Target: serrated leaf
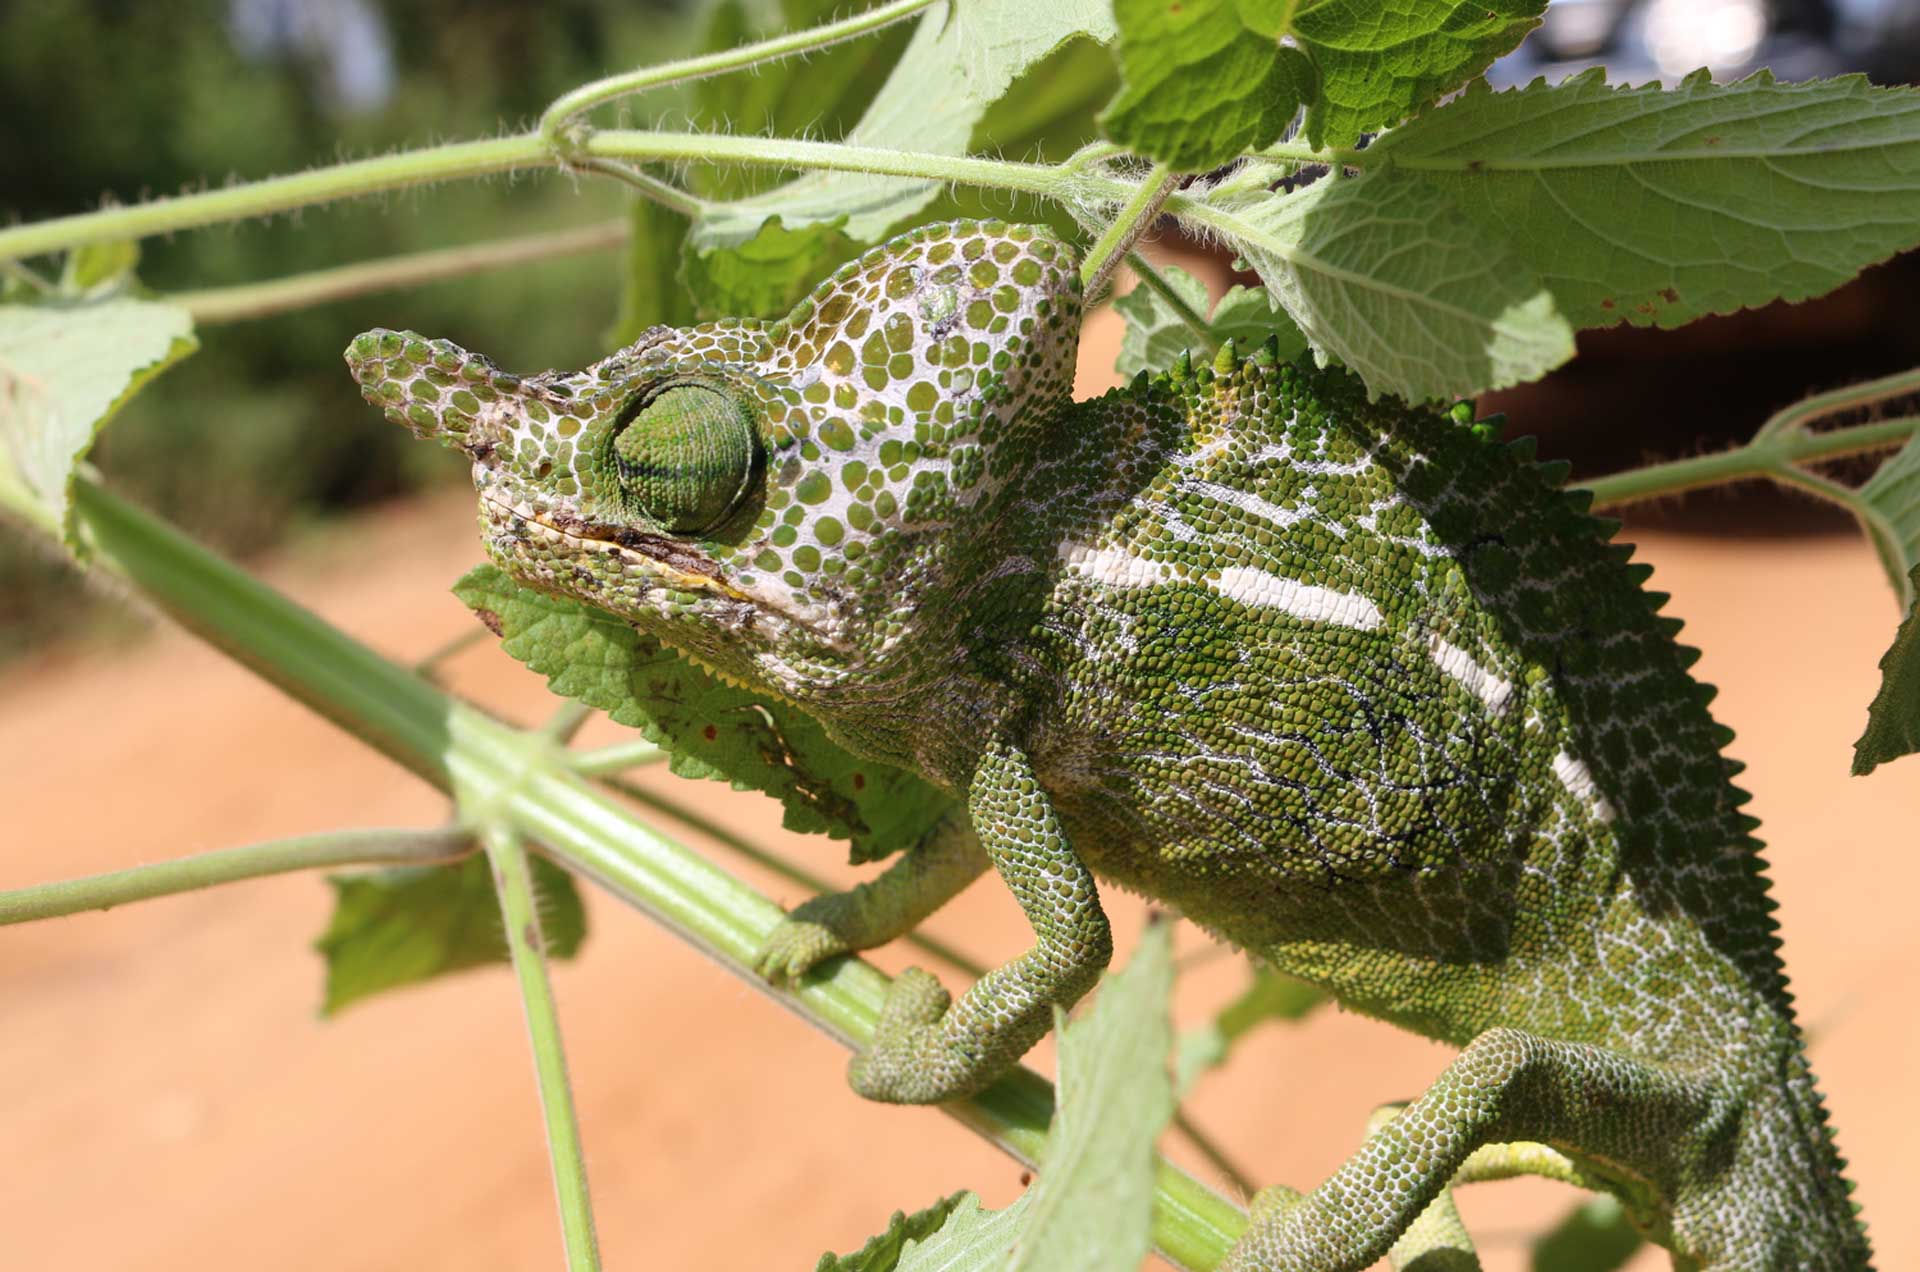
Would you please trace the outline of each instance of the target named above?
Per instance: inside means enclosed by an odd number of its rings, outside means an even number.
[[[910,1216],[899,1210],[892,1214],[887,1230],[867,1241],[859,1251],[846,1255],[822,1254],[813,1272],[897,1272],[903,1252],[910,1242],[925,1240],[944,1225],[952,1213],[965,1201],[970,1200],[976,1210],[979,1205],[978,1196],[970,1192],[957,1192]]]
[[[1144,283],[1114,302],[1114,308],[1127,320],[1116,369],[1123,376],[1166,370],[1182,353],[1204,348],[1201,341],[1165,298]],[[1217,340],[1234,339],[1244,354],[1265,343],[1269,336],[1277,337],[1280,358],[1291,358],[1306,348],[1305,338],[1286,314],[1275,310],[1264,292],[1235,285],[1213,306],[1207,325]],[[1207,314],[1209,299],[1204,283],[1174,265],[1161,270],[1161,276],[1194,313]]]
[[[1580,327],[1626,322],[1669,326],[1778,299],[1799,300],[1826,292],[1868,266],[1920,241],[1920,91],[1870,86],[1861,76],[1791,85],[1762,74],[1722,87],[1697,74],[1673,90],[1612,87],[1597,70],[1552,88],[1539,81],[1523,90],[1493,92],[1482,85],[1382,138],[1369,153],[1450,193],[1459,210],[1502,240],[1542,278],[1567,318]]]
[[[1575,1207],[1556,1227],[1533,1244],[1530,1265],[1534,1272],[1613,1272],[1624,1267],[1645,1241],[1627,1218],[1624,1207],[1612,1196],[1601,1194]]]
[[[851,145],[950,155],[964,154],[977,122],[1020,73],[1078,35],[1104,42],[1114,35],[1108,0],[946,0],[928,10],[884,86],[845,139]],[[872,243],[929,203],[938,194],[938,182],[859,173],[814,172],[758,196],[716,207],[696,223],[691,242],[702,252],[752,239],[766,219],[778,215],[789,230],[821,222],[836,223],[854,242]]]
[[[823,278],[862,249],[839,230],[844,218],[831,222],[819,222],[789,231],[778,215],[769,219],[752,238],[733,246],[686,252],[681,273],[702,317],[732,316],[769,318],[784,315]]]
[[[1030,1191],[999,1211],[984,1210],[976,1193],[963,1192],[958,1203],[941,1227],[925,1240],[910,1243],[897,1263],[897,1272],[1008,1272],[1010,1254],[1026,1224],[1032,1196]]]
[[[1303,131],[1316,148],[1350,146],[1363,134],[1400,122],[1476,77],[1497,58],[1514,49],[1538,23],[1548,0],[1334,0],[1300,10],[1294,19],[1292,34],[1311,60],[1318,79],[1318,94],[1309,104]]]
[[[23,491],[78,556],[84,553],[72,526],[71,488],[76,468],[109,418],[149,380],[197,348],[190,316],[182,309],[151,301],[118,297],[96,302],[0,306],[0,483]]]
[[[1373,394],[1395,393],[1411,401],[1462,396],[1535,378],[1573,356],[1573,333],[1535,271],[1499,238],[1461,213],[1444,193],[1409,172],[1388,168],[1341,180],[1322,180],[1289,195],[1250,191],[1195,212],[1195,220],[1224,235],[1309,340],[1323,364],[1335,358],[1360,374]]]
[[[857,758],[832,741],[815,719],[788,705],[718,680],[617,618],[572,599],[550,596],[521,586],[497,566],[482,565],[467,573],[452,589],[502,639],[505,651],[548,679],[552,691],[603,711],[671,752],[669,769],[680,776],[726,780],[737,788],[760,790],[782,801],[787,828],[849,839],[854,862],[875,860],[916,841],[950,809],[953,800],[912,773]]]
[[[1190,0],[1174,5],[1162,0],[1115,0],[1116,50],[1125,85],[1100,120],[1108,136],[1141,155],[1170,165],[1177,171],[1201,172],[1226,164],[1248,150],[1261,148],[1280,138],[1314,88],[1314,71],[1306,56],[1296,48],[1277,46],[1273,37],[1249,29],[1242,19],[1242,0]]]
[[[328,930],[314,943],[327,962],[323,1016],[369,996],[469,968],[510,960],[489,863],[484,854],[477,853],[447,865],[396,868],[330,877],[337,897]],[[535,853],[530,857],[546,955],[567,959],[577,953],[586,933],[584,907],[570,874]]]
[[[1881,763],[1920,751],[1920,604],[1909,599],[1907,612],[1895,635],[1894,640],[1880,660],[1881,684],[1868,710],[1869,720],[1863,733],[1856,743],[1852,770],[1855,775],[1866,775]],[[1920,587],[1920,565],[1909,575],[1909,594]]]

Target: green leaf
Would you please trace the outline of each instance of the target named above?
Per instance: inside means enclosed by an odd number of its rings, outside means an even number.
[[[484,854],[477,853],[447,865],[397,868],[330,877],[336,893],[333,919],[315,946],[325,957],[327,972],[322,1014],[329,1015],[362,998],[461,970],[510,960],[489,864]],[[584,907],[570,875],[538,854],[530,856],[546,954],[567,959],[577,953],[585,934]]]
[[[854,862],[875,860],[916,841],[952,806],[951,798],[908,771],[856,758],[828,737],[819,722],[795,708],[718,680],[617,618],[572,599],[553,597],[523,587],[496,566],[482,565],[467,573],[452,589],[502,639],[505,651],[548,679],[551,690],[600,710],[672,752],[668,768],[680,776],[725,780],[738,788],[760,790],[782,801],[787,828],[849,839]]]
[[[1567,318],[1578,327],[1630,323],[1672,326],[1709,314],[1825,293],[1875,262],[1920,242],[1920,91],[1870,86],[1862,76],[1785,85],[1762,73],[1723,87],[1696,73],[1675,89],[1611,87],[1597,70],[1558,85],[1495,93],[1483,86],[1385,136],[1367,153],[1400,173],[1418,173],[1540,276]]]
[[[1074,1272],[1138,1268],[1149,1252],[1154,1180],[1153,1145],[1175,1107],[1166,1061],[1171,1038],[1168,1004],[1172,984],[1171,923],[1150,926],[1126,971],[1106,976],[1089,1014],[1061,1029],[1059,1045],[1059,1100],[1037,1182],[1018,1200],[999,1211],[984,1211],[974,1193],[965,1193],[935,1234],[907,1245],[896,1272]]]
[[[1537,1272],[1611,1272],[1624,1267],[1644,1241],[1629,1221],[1618,1199],[1602,1194],[1574,1208],[1561,1223],[1534,1244],[1530,1266]]]
[[[1263,964],[1252,965],[1252,981],[1247,990],[1215,1016],[1213,1020],[1182,1035],[1177,1046],[1175,1090],[1184,1094],[1202,1074],[1225,1063],[1234,1045],[1256,1026],[1271,1021],[1290,1021],[1303,1019],[1330,998],[1325,990]]]
[[[71,296],[85,296],[92,293],[118,290],[130,284],[140,258],[140,248],[137,240],[115,240],[76,248],[66,254],[59,286],[62,293]]]
[[[949,0],[930,9],[866,113],[844,138],[849,144],[951,155],[964,154],[977,123],[1020,73],[1078,35],[1106,42],[1114,30],[1106,0]],[[695,225],[691,242],[699,252],[738,244],[755,236],[766,219],[778,215],[789,231],[820,222],[834,223],[854,242],[872,243],[932,201],[940,190],[938,181],[825,171],[809,174],[756,197],[717,207]]]
[[[1293,34],[1317,71],[1318,95],[1309,104],[1303,132],[1316,148],[1350,146],[1363,134],[1400,122],[1479,75],[1493,60],[1515,48],[1538,23],[1548,0],[1369,0],[1330,0],[1301,8],[1293,23]]]
[[[1127,323],[1115,369],[1123,376],[1164,371],[1184,352],[1207,349],[1205,343],[1159,291],[1143,283],[1113,303]],[[1306,340],[1285,313],[1274,310],[1265,292],[1234,285],[1214,308],[1206,322],[1215,341],[1234,339],[1242,351],[1250,351],[1275,335],[1281,359],[1291,358],[1306,348]],[[1204,282],[1172,265],[1160,271],[1163,279],[1194,313],[1207,315],[1209,299]]]
[[[1413,174],[1389,167],[1356,178],[1324,179],[1292,194],[1272,194],[1256,187],[1191,212],[1192,219],[1225,236],[1310,341],[1322,363],[1337,359],[1361,375],[1372,393],[1395,393],[1411,401],[1462,396],[1535,378],[1573,356],[1573,336],[1537,273],[1494,233],[1465,216],[1445,194]]]
[[[1864,776],[1880,764],[1920,750],[1920,604],[1909,599],[1907,614],[1897,630],[1894,640],[1878,664],[1883,680],[1868,710],[1869,720],[1861,737],[1856,742],[1852,773]],[[1909,598],[1920,586],[1920,565],[1916,565],[1909,577]]]
[[[895,1272],[908,1243],[924,1240],[942,1227],[958,1206],[968,1199],[977,1210],[979,1198],[971,1192],[957,1192],[910,1216],[900,1211],[894,1211],[886,1231],[868,1240],[859,1251],[846,1255],[822,1254],[813,1272]]]
[[[76,469],[109,417],[149,380],[197,348],[190,317],[184,310],[151,301],[119,297],[98,302],[0,306],[0,485],[13,493],[13,501],[34,509],[77,555],[85,556],[72,524],[71,487]]]
[[[862,249],[839,230],[844,218],[831,222],[819,222],[788,231],[777,216],[770,218],[753,237],[737,245],[687,253],[683,259],[683,276],[702,317],[729,316],[771,318],[784,315],[821,280]]]
[[[1114,0],[1114,16],[1118,30],[1117,55],[1126,85],[1101,118],[1108,136],[1137,153],[1186,172],[1207,171],[1279,139],[1313,89],[1314,69],[1299,49],[1278,47],[1272,36],[1259,34],[1243,24],[1239,0],[1189,0],[1175,5],[1163,0]]]
[[[608,338],[611,347],[622,347],[635,341],[647,329],[657,325],[686,326],[698,319],[693,300],[678,275],[682,246],[688,234],[688,222],[680,215],[648,199],[634,199],[630,212],[632,227],[626,251],[620,314]]]

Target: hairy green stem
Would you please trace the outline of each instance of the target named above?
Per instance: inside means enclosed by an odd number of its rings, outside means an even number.
[[[563,231],[505,238],[479,244],[400,255],[249,284],[177,292],[164,297],[168,302],[189,312],[198,327],[258,318],[354,297],[407,288],[521,264],[602,250],[622,244],[631,232],[628,221],[619,219]]]
[[[1724,452],[1645,466],[1582,483],[1594,496],[1594,506],[1598,509],[1762,476],[1802,486],[1812,479],[1792,467],[1799,462],[1834,458],[1881,449],[1904,442],[1920,429],[1920,415],[1816,433],[1799,430],[1763,432],[1749,443]]]
[[[521,993],[533,1053],[559,1209],[568,1272],[599,1272],[600,1259],[582,1146],[556,1008],[544,958],[545,944],[540,927],[527,852],[518,834],[498,824],[487,826],[482,835],[495,883],[507,942]]]
[[[462,828],[427,830],[382,829],[332,832],[252,844],[91,876],[0,892],[0,926],[111,908],[128,903],[262,877],[306,870],[362,865],[420,864],[458,857],[474,848],[472,834]]]
[[[822,1030],[854,1047],[870,1041],[890,981],[857,957],[838,960],[830,972],[777,991],[752,973],[750,959],[784,915],[774,903],[643,822],[569,769],[565,751],[551,739],[510,727],[447,696],[161,523],[82,478],[74,491],[78,520],[100,567],[112,570],[207,641],[445,791],[460,790],[463,808],[485,808],[496,823],[541,844],[557,862],[592,879],[712,954],[717,964]],[[1186,1173],[1162,1161],[1158,1168],[1153,1237],[1159,1250],[1180,1267],[1212,1268],[1246,1223],[1240,1210]],[[1043,1150],[1053,1107],[1052,1087],[1032,1071],[1019,1069],[977,1097],[940,1107],[1015,1157],[1032,1164]]]
[[[564,134],[572,118],[620,98],[669,84],[705,78],[812,51],[862,36],[914,15],[932,6],[937,0],[896,0],[841,20],[793,32],[783,33],[754,43],[645,68],[593,81],[558,97],[541,116],[538,133],[550,145],[562,151],[571,148]]]
[[[1130,251],[1158,214],[1161,207],[1183,179],[1182,174],[1172,171],[1167,164],[1156,164],[1146,175],[1085,255],[1080,266],[1083,291],[1089,302],[1096,298],[1121,258]]]
[[[635,738],[574,754],[569,762],[574,771],[588,777],[597,777],[625,772],[633,768],[660,762],[668,758],[669,752],[644,738]]]

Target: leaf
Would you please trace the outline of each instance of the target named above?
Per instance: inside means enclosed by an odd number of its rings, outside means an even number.
[[[1172,984],[1171,923],[1151,925],[1125,971],[1106,977],[1089,1016],[1065,1027],[1059,1042],[1059,1100],[1038,1180],[1027,1195],[1029,1205],[1008,1272],[1060,1272],[1087,1268],[1136,1269],[1149,1252],[1154,1180],[1153,1146],[1175,1105],[1166,1061],[1172,1038],[1167,1006]]]
[[[327,930],[315,943],[328,967],[322,1015],[331,1015],[362,998],[457,971],[510,960],[489,863],[484,854],[474,853],[455,864],[387,869],[329,877],[336,894],[334,912]],[[585,909],[570,874],[535,853],[530,858],[546,954],[567,959],[575,956],[585,936]]]
[[[77,297],[117,290],[131,283],[140,257],[140,248],[137,240],[114,240],[75,248],[66,254],[59,286],[63,294]]]
[[[1182,1035],[1177,1046],[1175,1090],[1185,1093],[1202,1074],[1225,1063],[1234,1045],[1246,1034],[1264,1022],[1301,1020],[1330,998],[1326,990],[1262,964],[1252,965],[1252,981],[1247,990],[1215,1016],[1213,1020]]]
[[[1538,23],[1548,0],[1334,0],[1302,9],[1293,21],[1293,34],[1317,71],[1318,95],[1310,101],[1303,129],[1314,148],[1351,146],[1362,134],[1400,122],[1476,77],[1497,58],[1515,48]]]
[[[680,776],[726,780],[737,788],[760,790],[782,801],[787,829],[849,839],[854,862],[873,861],[916,841],[951,807],[952,798],[905,770],[856,758],[828,737],[821,725],[800,710],[715,678],[615,617],[569,598],[552,597],[524,587],[493,565],[471,570],[452,590],[502,638],[505,651],[548,679],[551,690],[600,710],[672,752],[668,768]]]
[[[71,489],[76,468],[109,418],[149,380],[197,348],[190,317],[184,310],[157,302],[121,297],[98,302],[0,306],[0,484],[18,488],[42,510],[76,556],[86,555],[72,524]]]
[[[1920,604],[1909,599],[1907,615],[1897,630],[1894,640],[1878,664],[1883,680],[1868,710],[1869,720],[1862,735],[1856,742],[1852,773],[1864,776],[1880,764],[1920,750]],[[1916,565],[1909,577],[1909,598],[1920,585],[1920,565]]]
[[[1594,70],[1552,88],[1539,80],[1523,90],[1493,92],[1482,85],[1380,139],[1368,155],[1403,172],[1416,171],[1540,276],[1565,316],[1578,327],[1628,322],[1672,327],[1706,314],[1823,294],[1868,266],[1920,241],[1920,91],[1871,86],[1861,77],[1782,85],[1763,72],[1723,87],[1696,73],[1675,89],[1612,87]]]
[[[1127,323],[1115,369],[1123,376],[1132,376],[1143,370],[1153,373],[1168,369],[1180,354],[1205,347],[1159,291],[1143,283],[1113,303]],[[1281,359],[1291,358],[1306,348],[1305,339],[1285,313],[1274,310],[1265,292],[1234,285],[1213,309],[1207,325],[1216,339],[1234,339],[1243,351],[1250,351],[1271,336],[1277,336]],[[1174,265],[1161,270],[1162,279],[1196,312],[1206,314],[1209,300],[1204,283]]]
[[[1240,0],[1189,0],[1175,5],[1163,0],[1115,0],[1116,52],[1126,85],[1100,120],[1108,136],[1141,155],[1170,165],[1177,171],[1202,172],[1230,162],[1248,150],[1261,148],[1280,138],[1313,90],[1314,68],[1297,48],[1277,47],[1273,37],[1252,31],[1242,22]]]
[[[957,1192],[910,1216],[900,1211],[894,1211],[886,1230],[872,1238],[858,1251],[847,1255],[822,1254],[813,1272],[895,1272],[909,1242],[924,1240],[942,1227],[957,1207],[969,1199],[976,1210],[979,1204],[978,1196],[970,1192]]]
[[[976,1195],[966,1192],[935,1234],[910,1244],[897,1264],[897,1272],[1075,1272],[1138,1268],[1149,1252],[1155,1167],[1152,1147],[1175,1107],[1166,1061],[1172,1033],[1167,1008],[1172,984],[1171,923],[1151,925],[1126,971],[1106,976],[1088,1016],[1062,1028],[1059,1046],[1059,1100],[1037,1182],[1020,1199],[998,1211],[983,1211]]]
[[[1226,236],[1311,343],[1322,364],[1336,358],[1361,375],[1372,394],[1395,393],[1411,401],[1456,397],[1537,377],[1573,356],[1573,335],[1535,271],[1497,236],[1463,215],[1441,191],[1398,169],[1381,169],[1356,178],[1320,181],[1284,196],[1257,189],[1193,211],[1193,219]]]
[[[630,209],[631,231],[626,251],[619,318],[607,339],[614,348],[631,344],[647,329],[657,325],[688,326],[698,318],[692,299],[678,275],[682,247],[688,232],[686,219],[648,199],[635,199]]]
[[[839,231],[844,218],[831,222],[819,222],[794,230],[785,229],[779,216],[773,216],[751,238],[735,246],[687,253],[683,259],[682,274],[702,317],[732,316],[769,318],[785,315],[819,280],[859,253],[861,247]]]
[[[1624,1266],[1645,1241],[1630,1223],[1619,1200],[1603,1193],[1575,1207],[1553,1230],[1539,1239],[1533,1247],[1530,1265],[1536,1272],[1614,1272]]]
[[[1104,42],[1112,38],[1114,25],[1105,0],[946,0],[930,9],[866,113],[844,138],[851,145],[949,155],[964,154],[976,124],[1022,71],[1078,35]],[[768,218],[779,215],[788,231],[821,222],[835,223],[853,242],[872,243],[934,199],[940,184],[931,180],[824,171],[807,175],[758,196],[714,208],[695,224],[691,244],[701,252],[750,240]]]

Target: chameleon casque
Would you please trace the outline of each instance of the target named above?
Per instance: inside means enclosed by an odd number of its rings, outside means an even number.
[[[397,422],[470,455],[488,552],[522,582],[606,609],[722,676],[798,705],[855,754],[917,771],[964,806],[863,888],[803,904],[762,951],[761,970],[777,978],[898,936],[991,866],[1011,889],[1035,930],[1035,946],[952,1001],[926,972],[902,975],[852,1083],[869,1098],[924,1104],[976,1091],[1014,1063],[1096,980],[1112,951],[1095,875],[1145,894],[1359,1010],[1464,1049],[1438,1080],[1313,1192],[1263,1206],[1223,1267],[1244,1271],[1362,1269],[1380,1257],[1480,1146],[1534,1140],[1563,1151],[1689,1269],[1866,1269],[1870,1258],[1793,1020],[1758,845],[1704,687],[1626,547],[1524,446],[1491,442],[1443,413],[1372,401],[1350,374],[1232,353],[1077,403],[1070,394],[1083,295],[1074,252],[1041,228],[962,222],[909,232],[845,266],[784,319],[657,329],[583,372],[514,377],[444,341],[373,330],[346,352],[367,397]]]

